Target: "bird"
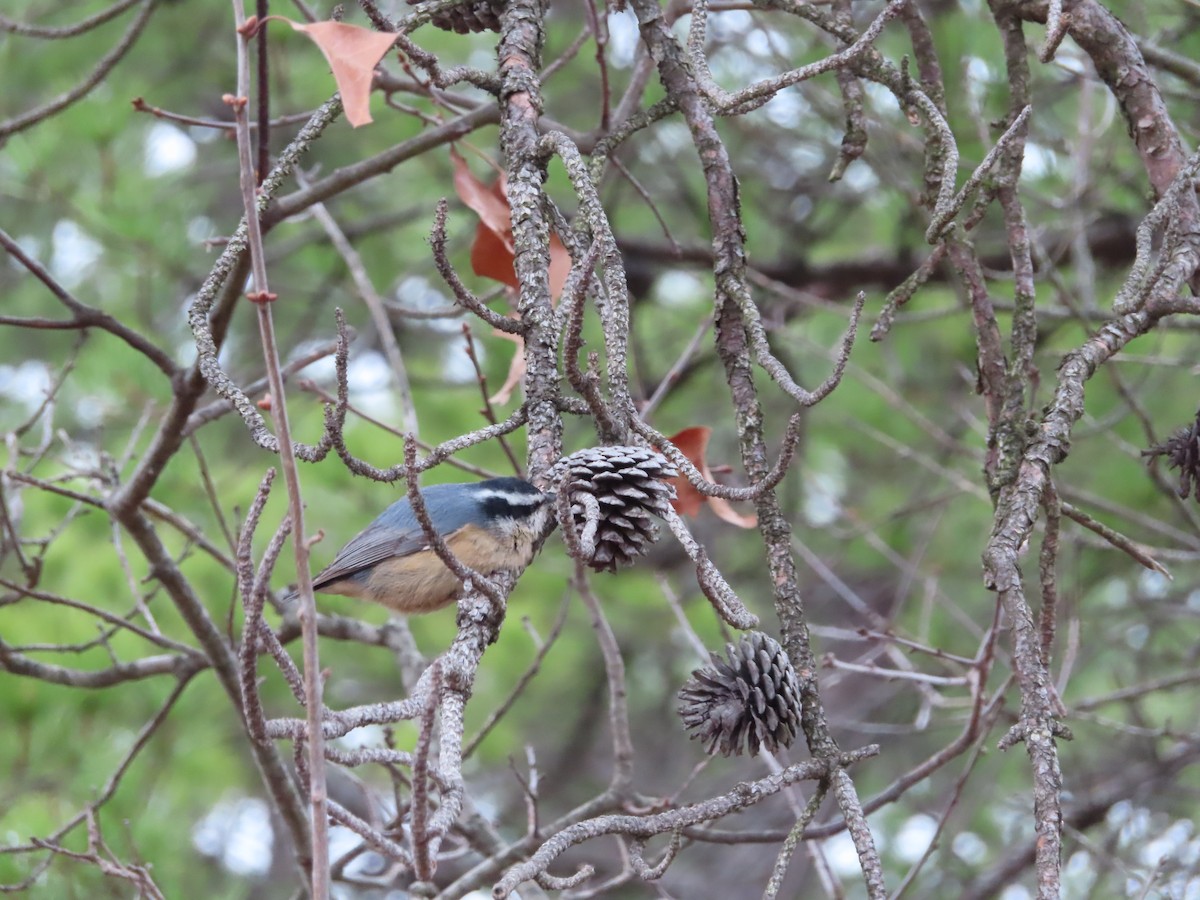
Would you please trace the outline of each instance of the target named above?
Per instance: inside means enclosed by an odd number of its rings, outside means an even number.
[[[435,611],[455,601],[463,589],[460,581],[433,550],[407,496],[389,505],[376,519],[338,551],[332,562],[313,578],[313,591],[371,600],[400,613],[417,614]],[[554,494],[543,492],[528,481],[512,476],[474,482],[439,484],[420,490],[432,527],[459,561],[484,576],[499,572],[519,573],[527,567],[556,523],[553,514]]]

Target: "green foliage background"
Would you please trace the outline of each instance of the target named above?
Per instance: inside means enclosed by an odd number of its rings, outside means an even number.
[[[993,597],[981,586],[979,558],[992,513],[981,475],[985,422],[974,388],[975,349],[968,312],[953,286],[934,282],[916,296],[885,343],[859,342],[843,387],[807,416],[800,462],[785,485],[799,543],[823,566],[806,568],[819,651],[852,660],[863,646],[854,629],[878,625],[947,653],[971,656],[992,619]],[[0,152],[0,224],[53,270],[70,222],[94,241],[95,259],[69,280],[78,297],[150,335],[182,362],[193,356],[184,312],[238,213],[235,147],[226,132],[177,126],[197,151],[191,165],[155,177],[146,173],[147,147],[160,120],[132,109],[132,98],[187,116],[227,118],[220,96],[234,86],[231,11],[221,3],[163,2],[128,58],[82,102],[7,141]],[[1059,568],[1064,642],[1072,667],[1066,703],[1197,665],[1196,515],[1157,489],[1137,452],[1195,415],[1192,323],[1148,336],[1088,386],[1088,412],[1058,479],[1074,503],[1138,541],[1179,551],[1163,556],[1176,578],[1165,584],[1070,524]],[[829,75],[722,127],[737,166],[752,261],[769,270],[924,257],[924,221],[911,204],[921,178],[921,137],[887,94],[867,92],[872,143],[841,183],[826,181],[841,138],[837,92]],[[521,794],[507,767],[535,748],[551,815],[594,792],[609,777],[603,667],[584,610],[565,588],[571,568],[556,537],[518,586],[500,642],[487,653],[469,712],[468,736],[503,701],[535,654],[531,631],[545,637],[566,602],[566,626],[528,690],[477,751],[473,774],[492,785],[495,819],[512,838],[524,827]],[[240,724],[210,673],[200,673],[101,813],[104,836],[118,858],[147,860],[167,897],[287,896],[196,851],[191,830],[218,802],[260,793]],[[15,845],[51,833],[94,798],[170,689],[155,678],[91,692],[0,674],[0,843]],[[143,357],[104,333],[0,329],[0,426],[6,433],[31,417],[42,381],[73,365],[47,427],[50,451],[32,473],[49,480],[73,467],[98,473],[70,484],[87,492],[143,454],[171,387]],[[1146,179],[1103,89],[1068,43],[1057,69],[1040,71],[1032,138],[1039,150],[1022,183],[1022,196],[1039,237],[1083,223],[1138,218],[1148,209]],[[679,553],[665,546],[643,567],[596,581],[628,666],[640,791],[669,796],[702,757],[673,714],[674,692],[697,663],[655,579],[680,592],[690,623],[714,650],[724,638]],[[441,293],[426,244],[436,199],[454,195],[449,158],[440,148],[330,201],[381,291],[403,304]],[[867,798],[962,728],[966,689],[942,689],[931,722],[918,725],[923,696],[906,684],[827,670],[824,686],[833,728],[847,747],[878,741],[885,754],[855,773]],[[633,137],[621,158],[654,200],[650,207],[626,178],[606,180],[603,195],[620,239],[633,249],[666,245],[657,215],[685,249],[708,245],[701,174],[677,119]],[[343,307],[356,331],[355,358],[372,355],[378,339],[340,259],[310,216],[278,226],[267,238],[282,346],[293,353],[333,335],[333,307]],[[206,425],[168,467],[153,495],[225,549],[272,458],[255,447],[234,415]],[[947,99],[966,174],[987,152],[1008,102],[998,35],[981,3],[932,4],[931,25],[953,89]],[[107,518],[59,496],[22,490],[22,532],[54,539],[44,557],[42,589],[126,615],[132,602]],[[921,896],[957,896],[965,881],[1029,834],[1028,768],[1022,754],[991,751],[1009,719],[1002,718],[951,821],[953,832],[977,834],[987,848],[981,861],[962,856],[948,834]],[[635,284],[634,381],[648,395],[710,312],[712,284],[704,268],[632,251],[628,269]],[[1072,788],[1081,790],[1125,759],[1147,759],[1195,729],[1194,683],[1070,722],[1077,739],[1061,748]],[[413,321],[397,326],[426,443],[435,443],[481,426],[479,385],[446,377],[446,361],[463,362],[462,334]],[[1,119],[73,87],[123,30],[129,15],[75,40],[49,43],[0,34]],[[775,350],[810,387],[825,377],[853,295],[808,282],[791,292],[761,294]],[[740,11],[714,39],[714,74],[730,88],[759,71],[801,65],[830,51],[807,27]],[[98,645],[95,620],[68,607],[3,597],[0,632],[8,645],[92,644],[57,663],[91,670],[146,653],[145,644],[124,633]],[[355,478],[334,458],[302,470],[310,529],[323,529],[319,564],[401,490]],[[722,373],[709,340],[653,418],[659,430],[713,426],[712,462],[737,460]],[[331,706],[392,699],[401,693],[395,661],[385,649],[322,642]],[[278,114],[311,110],[332,91],[324,62],[304,38],[271,26],[272,108]],[[419,133],[427,126],[375,97],[376,125],[355,130],[339,122],[304,162],[319,177]],[[695,526],[729,580],[771,629],[770,591],[757,541],[704,514]],[[1065,254],[1040,281],[1042,401],[1049,396],[1058,360],[1088,336],[1061,303],[1082,281]],[[590,45],[546,86],[546,115],[580,132],[595,126],[600,101]],[[892,872],[911,862],[898,835],[915,815],[937,815],[961,767],[954,764],[872,819]],[[176,531],[162,530],[216,620],[240,628],[232,574]],[[1195,8],[1157,2],[1113,5],[1139,33],[1161,38],[1184,57],[1200,54]],[[47,897],[129,896],[91,867],[56,861],[33,891]],[[5,315],[61,316],[43,286],[14,264],[0,266]],[[1194,769],[1171,795],[1134,798],[1151,823],[1135,840],[1147,840],[1196,810]],[[493,35],[465,37],[423,29],[416,39],[447,64],[493,65]],[[250,304],[238,311],[222,362],[244,384],[263,374]],[[354,453],[380,466],[400,460],[401,439],[353,416],[346,435]],[[74,22],[105,4],[18,0],[4,14],[39,23]],[[685,790],[680,801],[705,797],[758,770],[747,760],[715,760]],[[489,387],[502,383],[513,346],[474,326]],[[455,626],[450,612],[411,621],[419,646],[430,655],[449,644]],[[321,402],[292,385],[293,430],[306,441],[321,433]],[[1162,85],[1183,132],[1195,138],[1193,87],[1164,73]],[[566,48],[582,24],[578,7],[554,5],[546,59]],[[452,256],[465,273],[474,217],[452,199]],[[389,391],[351,383],[354,398],[398,428],[398,408]],[[713,876],[685,855],[666,883],[685,898]],[[479,156],[499,158],[494,127],[470,134],[472,169],[490,178]],[[167,636],[189,640],[172,607],[149,586],[151,608]],[[1103,310],[1125,275],[1120,265],[1101,268],[1091,289]],[[272,673],[263,687],[269,711],[296,715],[287,687]],[[382,624],[386,611],[326,597],[322,609]],[[461,455],[470,464],[505,472],[505,456],[492,444]],[[751,855],[738,876],[763,883],[774,849]],[[974,237],[981,248],[1003,249],[1003,231],[993,215]],[[23,878],[29,857],[2,854],[0,884]],[[574,205],[561,170],[552,166],[550,192],[569,214]],[[788,827],[788,810],[780,803],[761,813],[756,827]],[[879,47],[892,60],[909,52],[902,33],[889,31]],[[595,442],[585,422],[570,424],[568,450]],[[778,437],[791,406],[773,395],[767,405]],[[150,572],[125,539],[133,576],[145,589]],[[771,49],[759,59],[740,45],[754,33]],[[1003,272],[989,283],[998,304],[1011,297]],[[864,275],[871,315],[886,292]],[[264,519],[273,525],[284,512],[280,485]],[[948,675],[958,670],[916,654],[915,665]],[[203,458],[221,516],[197,472]],[[1080,120],[1093,130],[1090,151],[1079,145]],[[429,481],[469,478],[442,466]],[[411,746],[414,730],[398,727],[396,746]],[[589,348],[601,347],[597,323],[588,321]],[[846,596],[863,601],[879,619],[863,617]],[[286,553],[275,584],[293,579]],[[1085,161],[1090,179],[1081,189],[1073,177]],[[1136,393],[1142,416],[1133,415],[1124,393]],[[18,578],[11,555],[0,574]],[[405,101],[438,115],[425,98]],[[1026,574],[1036,584],[1036,548]]]

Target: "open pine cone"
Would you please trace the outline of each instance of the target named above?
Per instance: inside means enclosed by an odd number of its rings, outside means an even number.
[[[702,740],[708,754],[741,755],[747,745],[750,755],[757,755],[761,746],[772,752],[791,745],[800,729],[800,695],[798,682],[792,665],[781,645],[763,632],[751,632],[743,636],[738,646],[726,644],[727,663],[712,653],[712,665],[695,670],[678,694],[681,704],[678,711],[692,738]]]
[[[499,16],[502,9],[504,0],[463,0],[465,1],[433,15],[430,21],[435,27],[461,34],[476,32],[493,31],[498,32],[500,28]],[[421,0],[406,0],[411,5],[417,5]]]
[[[669,480],[677,471],[664,456],[647,447],[608,446],[585,449],[567,456],[554,467],[552,478],[567,495],[579,543],[590,567],[598,571],[612,571],[629,564],[657,539],[658,529],[651,516],[665,516],[676,492]]]

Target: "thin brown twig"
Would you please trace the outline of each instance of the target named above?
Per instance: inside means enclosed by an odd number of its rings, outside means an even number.
[[[142,97],[136,97],[129,102],[136,111],[145,113],[164,120],[191,127],[223,130],[232,134],[236,125],[232,119],[224,120],[190,116],[178,113],[148,104]],[[274,128],[306,122],[312,118],[314,111],[308,111],[284,115],[270,121],[270,126]],[[250,122],[251,130],[257,130],[260,125],[256,122]]]
[[[141,8],[120,39],[96,64],[90,73],[72,88],[42,105],[16,115],[0,123],[0,141],[7,138],[47,119],[91,93],[106,77],[109,73],[128,53],[143,30],[159,0],[143,0]]]
[[[117,0],[112,5],[72,25],[60,26],[42,26],[19,22],[0,15],[0,30],[20,36],[54,40],[74,37],[96,28],[119,15],[127,9],[136,4],[140,0]]]
[[[249,298],[254,302],[272,396],[272,410],[277,427],[280,462],[287,488],[290,524],[299,586],[303,640],[306,709],[311,845],[310,889],[314,900],[329,900],[328,800],[324,762],[324,740],[322,726],[324,708],[316,625],[316,613],[304,521],[304,510],[271,309],[275,297],[270,293],[257,204],[255,177],[246,109],[250,80],[246,23],[241,0],[232,0],[237,33],[237,95],[231,102],[236,122],[240,178],[254,288]]]
[[[433,737],[436,709],[442,681],[440,661],[435,660],[430,667],[430,677],[431,689],[419,722],[419,735],[413,758],[411,824],[414,874],[418,882],[429,882],[433,875],[434,863],[431,857],[430,835],[428,831],[430,803],[428,790],[430,750]]]
[[[1070,502],[1062,501],[1060,507],[1061,513],[1096,534],[1117,549],[1125,553],[1145,568],[1163,575],[1173,579],[1171,572],[1163,565],[1149,554],[1146,549],[1124,535],[1101,522]]]
[[[314,203],[310,208],[334,247],[345,263],[359,296],[367,308],[375,328],[377,336],[392,370],[404,428],[415,435],[420,431],[408,372],[383,299],[376,290],[362,259],[337,222],[322,203]],[[302,188],[308,185],[308,180],[298,173],[297,182]]]
[[[618,833],[639,838],[646,838],[721,818],[733,812],[747,807],[799,781],[820,779],[828,776],[830,762],[814,760],[791,766],[780,771],[740,786],[732,792],[680,808],[646,816],[608,815],[575,824],[559,831],[546,840],[530,859],[511,868],[495,886],[493,896],[498,900],[504,900],[522,883],[544,872],[550,863],[573,845],[606,834]],[[841,756],[840,764],[847,765],[877,754],[877,746],[869,746]],[[570,881],[576,883],[591,875],[592,868],[585,865]]]
[[[463,323],[462,328],[466,354],[474,369],[484,405],[481,412],[490,425],[498,424],[491,395],[488,390],[486,377],[475,349],[473,336],[470,327],[467,323]],[[511,446],[505,435],[498,435],[497,441],[516,474],[523,477],[524,471]]]
[[[613,772],[608,790],[618,797],[625,796],[632,785],[634,754],[629,716],[625,667],[615,635],[591,586],[585,564],[577,559],[572,585],[588,611],[604,663],[609,696],[609,718],[613,748]]]
[[[544,639],[538,638],[529,622],[525,621],[526,629],[534,638],[536,650],[534,657],[520,677],[514,683],[506,698],[493,709],[470,740],[464,746],[462,753],[464,760],[470,757],[488,735],[510,710],[536,675],[540,672],[543,662],[561,634],[566,623],[569,606],[568,598],[564,598],[554,622]]]
[[[176,372],[175,363],[167,353],[111,315],[82,303],[69,291],[40,263],[24,251],[16,240],[0,228],[0,245],[18,262],[47,287],[56,298],[72,315],[72,319],[65,322],[46,320],[50,327],[73,329],[96,327],[109,332],[143,355],[170,379]],[[23,324],[19,319],[8,324]]]

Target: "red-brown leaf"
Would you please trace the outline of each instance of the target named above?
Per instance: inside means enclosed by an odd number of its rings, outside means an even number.
[[[339,22],[325,21],[310,23],[299,23],[286,19],[294,29],[307,35],[318,47],[327,59],[340,94],[347,120],[355,127],[373,122],[368,105],[374,69],[393,44],[398,35],[388,32],[380,32]]]
[[[676,489],[677,497],[672,503],[676,511],[683,515],[696,516],[706,500],[717,517],[741,528],[754,528],[757,523],[756,516],[739,514],[725,499],[704,497],[682,474],[671,479]],[[669,439],[700,471],[708,481],[714,480],[706,459],[707,446],[712,430],[704,425],[684,429]]]
[[[519,287],[514,268],[514,246],[511,225],[511,209],[507,198],[505,174],[501,173],[491,185],[486,185],[471,172],[465,160],[455,149],[451,148],[451,158],[454,169],[454,181],[456,192],[461,200],[478,215],[480,220],[471,250],[472,269],[477,275],[495,280],[515,289]],[[571,267],[570,255],[556,235],[551,235],[549,246],[550,261],[548,275],[552,299],[558,301]]]
[[[451,146],[450,155],[454,171],[454,186],[460,199],[479,216],[481,223],[507,246],[512,253],[511,221],[510,210],[502,182],[503,174],[490,186],[486,185],[472,173],[466,161],[455,148]]]
[[[488,402],[497,405],[505,405],[510,401],[513,393],[520,384],[526,372],[526,358],[524,354],[524,339],[519,335],[512,335],[498,330],[493,333],[498,337],[511,340],[517,345],[505,381],[499,389],[490,397]]]
[[[471,247],[470,259],[473,272],[479,276],[492,279],[515,289],[519,286],[515,273],[514,262],[514,254],[511,246],[499,235],[481,221],[477,227],[476,235]]]

